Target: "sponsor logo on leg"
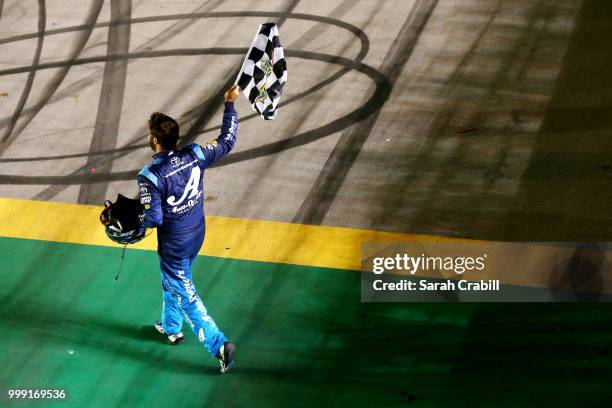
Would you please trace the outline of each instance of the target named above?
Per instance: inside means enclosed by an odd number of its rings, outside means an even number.
[[[203,343],[205,340],[206,339],[203,328],[200,328],[198,332],[198,335],[199,341]]]

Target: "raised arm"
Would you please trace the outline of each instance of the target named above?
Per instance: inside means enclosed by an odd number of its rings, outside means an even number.
[[[222,122],[220,135],[203,146],[193,145],[196,152],[200,160],[201,167],[204,168],[208,167],[228,154],[233,148],[236,141],[238,130],[238,115],[235,109],[234,102],[239,95],[240,88],[235,85],[230,88],[225,94],[225,105]]]

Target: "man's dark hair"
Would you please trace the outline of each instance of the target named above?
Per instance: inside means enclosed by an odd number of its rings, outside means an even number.
[[[156,112],[151,115],[148,124],[150,133],[155,137],[164,149],[175,149],[176,147],[179,135],[179,125],[174,119],[162,113]]]

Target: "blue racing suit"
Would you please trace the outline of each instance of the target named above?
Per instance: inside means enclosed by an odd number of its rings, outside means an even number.
[[[201,299],[197,293],[192,279],[191,266],[203,243],[205,232],[205,223],[203,201],[203,171],[209,166],[228,154],[235,144],[238,124],[238,116],[232,102],[226,102],[220,136],[203,146],[196,144],[190,144],[179,150],[164,151],[154,155],[153,161],[139,172],[137,178],[139,186],[140,201],[144,208],[144,222],[146,227],[158,229],[158,245],[163,293],[162,326],[168,336],[182,331],[183,321],[187,322],[200,341],[213,356],[217,355],[226,338],[207,311]]]

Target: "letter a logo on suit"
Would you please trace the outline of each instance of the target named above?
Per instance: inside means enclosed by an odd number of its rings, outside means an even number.
[[[170,196],[167,200],[168,204],[175,206],[180,204],[187,198],[191,198],[197,195],[198,191],[198,187],[201,173],[199,167],[193,167],[190,178],[180,199],[177,202],[175,196]]]

